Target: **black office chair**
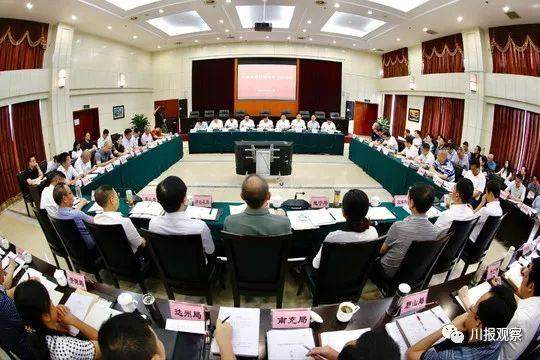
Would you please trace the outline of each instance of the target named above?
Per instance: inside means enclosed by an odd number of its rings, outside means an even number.
[[[470,264],[478,263],[482,262],[506,214],[499,216],[489,216],[486,220],[480,232],[477,237],[475,242],[473,242],[468,239],[464,249],[460,257],[465,263],[461,276],[465,275]]]
[[[214,119],[213,118],[215,117],[215,113],[214,110],[205,110],[204,113],[204,118]]]
[[[435,265],[446,245],[451,234],[447,233],[433,241],[413,241],[409,247],[405,256],[402,261],[398,270],[393,278],[386,278],[382,267],[378,266],[377,269],[383,274],[374,274],[370,277],[385,297],[393,296],[401,283],[406,283],[410,285],[412,290],[421,290],[427,288]]]
[[[201,116],[200,115],[199,111],[191,111],[189,115],[189,118],[192,119],[197,119]]]
[[[240,295],[259,296],[277,296],[276,307],[282,308],[285,270],[292,238],[291,234],[280,236],[245,236],[232,234],[222,231],[222,238],[225,244],[228,265],[230,269],[235,307],[240,307]]]
[[[330,119],[334,121],[339,120],[341,119],[340,114],[337,112],[330,112]]]
[[[405,147],[405,141],[397,139],[397,137],[396,137],[398,144],[398,152],[401,152]]]
[[[101,282],[99,271],[102,267],[102,259],[96,256],[87,248],[86,244],[81,236],[74,220],[65,220],[57,219],[53,217],[49,217],[52,224],[63,244],[68,254],[74,268],[76,272],[84,271],[95,275],[97,281]]]
[[[317,120],[322,121],[326,120],[326,116],[325,112],[321,111],[315,111],[315,115]]]
[[[118,278],[124,278],[139,285],[143,293],[147,293],[148,291],[144,281],[147,277],[149,266],[148,262],[143,263],[137,259],[133,252],[122,225],[118,224],[112,225],[103,225],[84,222],[95,242],[106,268],[111,274],[113,278],[115,287],[120,288]]]
[[[229,110],[219,110],[219,118],[224,119],[228,119],[229,117]]]
[[[201,296],[205,296],[208,305],[212,305],[212,294],[211,289],[217,274],[216,267],[213,262],[206,263],[205,255],[203,251],[201,235],[163,235],[154,233],[144,229],[141,229],[143,236],[146,240],[149,251],[159,271],[160,276],[170,300],[175,300],[173,289],[184,295]]]
[[[452,234],[449,239],[447,244],[443,252],[440,256],[434,268],[434,274],[445,272],[447,272],[444,282],[448,281],[448,280],[455,265],[459,260],[462,252],[468,239],[478,220],[478,218],[474,218],[474,219],[462,221],[454,220],[448,232]]]
[[[291,111],[289,110],[291,109],[286,109],[282,111],[281,114],[281,115],[285,115],[287,117],[291,117],[292,115]]]
[[[53,256],[56,266],[60,268],[59,262],[57,257],[60,257],[64,259],[70,271],[74,271],[69,260],[69,256],[61,240],[55,230],[47,214],[46,210],[33,207],[33,211],[35,216],[39,223]]]
[[[455,180],[456,182],[463,178],[463,173],[464,169],[461,165],[453,163],[451,164],[453,165],[455,172]]]
[[[356,302],[359,298],[366,282],[372,266],[386,237],[386,235],[375,240],[367,242],[341,243],[337,243],[323,242],[320,266],[318,270],[314,270],[309,263],[303,266],[304,274],[313,297],[313,306],[317,306],[321,304],[331,304],[346,301]],[[297,294],[301,293],[302,283]]]
[[[16,175],[19,186],[21,193],[26,209],[28,216],[31,217],[31,216],[28,204],[30,204],[30,207],[34,205],[31,193],[30,192],[30,188],[26,181],[28,179],[29,175],[29,170],[27,169],[20,172]]]
[[[238,118],[242,118],[246,116],[246,114],[245,110],[242,109],[238,109],[235,113],[235,117]]]
[[[137,229],[148,229],[149,224],[150,220],[149,218],[131,217],[129,218]]]
[[[268,110],[261,110],[259,115],[262,117],[269,117],[270,115],[270,111]]]
[[[301,110],[303,111],[299,111],[300,116],[301,114],[302,119],[307,120],[309,120],[310,116],[310,112],[309,111]]]

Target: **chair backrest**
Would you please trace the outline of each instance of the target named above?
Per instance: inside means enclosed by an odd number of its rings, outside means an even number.
[[[463,178],[463,170],[464,170],[462,166],[458,164],[454,163],[452,163],[454,168],[455,174],[455,180],[457,181],[462,178]]]
[[[147,245],[154,261],[157,266],[163,280],[175,288],[181,291],[190,290],[202,290],[207,288],[208,278],[205,256],[203,251],[201,235],[163,235],[151,232],[145,229],[141,229],[143,236],[147,241]]]
[[[241,109],[238,109],[235,113],[235,117],[239,117],[243,118],[246,114],[245,110]]]
[[[333,120],[339,119],[340,118],[340,114],[337,112],[330,112],[330,118]]]
[[[118,224],[112,225],[104,225],[84,222],[89,231],[92,236],[108,270],[119,275],[131,278],[139,274],[140,270],[139,264],[136,260],[122,225]]]
[[[299,112],[300,116],[301,114],[302,119],[306,120],[310,118],[310,112],[308,111],[302,110],[300,111]]]
[[[233,286],[237,287],[240,291],[244,290],[253,291],[275,290],[282,287],[285,274],[285,267],[289,252],[292,236],[291,234],[278,236],[246,236],[233,234],[222,231],[222,237],[224,241],[228,262],[231,270],[233,281]]]
[[[59,237],[64,245],[72,262],[76,269],[84,270],[90,272],[94,272],[95,263],[96,259],[92,256],[85,243],[80,233],[74,220],[70,219],[65,220],[63,219],[57,219],[53,217],[49,217],[50,220]]]
[[[28,179],[29,175],[29,170],[27,169],[17,173],[17,179],[19,186],[20,190],[25,201],[29,202],[33,201],[30,193],[29,185],[28,185],[26,180]]]
[[[63,257],[67,257],[67,253],[65,248],[62,242],[54,228],[48,215],[45,209],[38,209],[35,207],[33,207],[33,211],[39,223],[46,238],[46,240],[52,252],[57,254]]]
[[[472,218],[474,219],[460,221],[454,220],[449,230],[448,231],[451,235],[445,248],[439,258],[437,265],[437,269],[448,268],[458,260],[472,231],[478,220],[478,218]]]
[[[222,118],[228,118],[229,116],[229,110],[219,110],[219,117]]]
[[[215,114],[214,110],[205,110],[204,113],[204,117],[207,118],[212,118],[216,115]]]
[[[261,110],[260,112],[260,116],[266,117],[264,116],[270,116],[270,111],[268,110]]]
[[[324,120],[326,119],[326,115],[325,112],[321,111],[315,111],[315,115],[317,120]]]
[[[200,115],[199,111],[191,111],[189,117],[190,118],[199,118],[200,116]]]
[[[323,242],[322,249],[320,266],[317,274],[314,297],[313,301],[314,305],[323,304],[336,303],[344,301],[357,301],[364,286],[371,268],[386,237],[386,235],[375,240],[349,243],[339,243]]]
[[[447,233],[432,241],[413,241],[408,249],[406,254],[392,282],[396,286],[402,283],[406,283],[410,285],[413,290],[419,290],[428,285],[427,280],[430,276],[435,264],[439,258],[447,244],[448,240],[452,234]]]
[[[286,109],[281,112],[282,115],[291,116],[291,112],[290,109]]]
[[[135,227],[139,229],[148,229],[149,224],[150,220],[149,218],[140,217],[130,217],[131,220]]]
[[[467,248],[468,254],[471,258],[480,257],[487,251],[501,224],[506,215],[506,214],[500,216],[489,216],[486,220],[471,249]]]

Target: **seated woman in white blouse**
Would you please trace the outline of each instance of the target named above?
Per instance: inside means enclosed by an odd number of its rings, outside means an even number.
[[[368,196],[362,190],[356,189],[351,189],[344,195],[342,207],[342,211],[346,221],[345,230],[339,230],[329,233],[323,242],[342,243],[365,242],[374,240],[378,238],[377,230],[372,226],[370,222],[366,217],[370,205]],[[320,265],[322,253],[322,245],[312,262],[313,268],[318,269]]]
[[[96,330],[73,315],[67,307],[62,305],[55,306],[51,301],[47,290],[38,280],[28,280],[18,285],[15,290],[14,299],[16,306],[25,326],[30,329],[27,342],[35,359],[72,360],[90,360],[102,358],[97,340],[99,335]],[[69,335],[69,326],[76,327],[87,340],[80,340]]]

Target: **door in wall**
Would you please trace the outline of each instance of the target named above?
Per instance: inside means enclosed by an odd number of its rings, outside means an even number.
[[[91,134],[92,141],[96,141],[100,137],[99,119],[99,115],[98,108],[93,108],[91,109],[86,109],[73,112],[73,119],[74,131],[75,139],[79,141],[83,140],[84,136],[87,132]]]
[[[355,103],[354,114],[354,134],[360,135],[364,135],[369,136],[371,133],[371,128],[373,124],[377,119],[378,109],[378,104],[368,103],[356,101]]]

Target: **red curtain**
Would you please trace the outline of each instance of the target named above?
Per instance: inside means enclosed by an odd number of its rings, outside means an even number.
[[[0,176],[2,180],[0,182],[0,206],[5,202],[19,193],[19,189],[16,176],[18,170],[16,160],[16,155],[14,149],[10,126],[9,111],[7,106],[3,107],[0,107]]]
[[[43,59],[47,43],[48,28],[48,24],[34,22],[14,19],[0,18],[0,71],[43,68]]]
[[[421,134],[431,134],[431,136],[436,136],[440,135],[447,139],[451,139],[457,144],[461,142],[464,112],[464,99],[436,97],[425,97],[421,130]]]
[[[464,72],[463,49],[463,42],[461,33],[452,35],[428,41],[422,43],[422,48],[423,74],[443,73]]]
[[[12,118],[13,130],[16,146],[20,169],[26,169],[29,156],[35,156],[37,161],[45,160],[45,151],[43,138],[39,104],[38,100],[27,102],[12,105]]]
[[[306,59],[299,59],[300,68],[298,70],[299,77],[298,80],[299,87],[298,92],[298,109],[312,112],[316,111],[333,112],[340,112],[341,104],[342,78],[342,63],[338,62]]]
[[[228,110],[232,113],[234,110],[234,95],[235,79],[234,58],[224,59],[198,60],[192,62],[192,110],[199,111],[203,114],[205,110],[212,110],[216,111],[223,110]]]
[[[502,27],[490,28],[489,32],[493,64],[493,73],[499,73],[516,74],[540,77],[540,24],[528,24],[526,25],[506,26]]]
[[[494,115],[492,136],[490,148],[490,153],[493,153],[496,159],[501,163],[508,160],[515,169],[519,166],[521,149],[523,148],[523,139],[522,134],[525,123],[525,111],[518,109],[499,105],[495,105]],[[536,157],[538,152],[535,153]]]
[[[382,55],[383,77],[386,78],[404,76],[409,76],[408,65],[408,48],[405,47],[400,49],[389,52]]]
[[[385,95],[384,96],[384,103],[383,114],[384,118],[385,118],[390,121],[391,117],[392,105],[392,96],[391,94],[387,94]]]
[[[393,120],[392,133],[395,137],[402,136],[405,130],[406,125],[407,109],[407,95],[396,95],[394,101],[394,107]]]
[[[524,153],[524,157],[522,165],[526,167],[529,174],[540,176],[540,114],[527,111],[525,123],[525,143],[523,146],[526,150]]]

